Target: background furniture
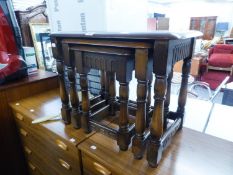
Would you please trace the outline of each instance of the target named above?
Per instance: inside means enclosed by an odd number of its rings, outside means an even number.
[[[38,6],[29,8],[25,11],[15,11],[16,16],[21,32],[23,41],[23,45],[25,46],[29,46],[33,47],[33,42],[29,25],[29,23],[48,23],[48,19],[46,11],[46,3],[39,5]]]
[[[206,40],[210,40],[213,39],[215,33],[215,29],[217,16],[208,16],[204,17],[191,17],[190,24],[190,30],[197,30],[202,32],[203,34],[202,39]]]
[[[208,56],[208,55],[201,53],[195,53],[192,58],[190,72],[190,74],[196,78],[198,78],[200,74],[200,69],[203,62],[205,62]],[[178,62],[174,65],[173,71],[176,72],[182,72],[182,68],[183,62],[182,60]]]
[[[1,147],[0,152],[1,171],[8,175],[28,174],[26,170],[25,160],[23,155],[21,146],[18,135],[16,131],[15,122],[14,122],[12,113],[8,104],[10,102],[31,96],[40,92],[44,92],[50,89],[57,88],[58,86],[58,82],[57,75],[53,73],[42,71],[38,71],[38,73],[27,77],[23,79],[9,83],[0,86],[0,97],[1,101],[0,110],[0,138],[1,142],[0,147]]]
[[[209,83],[211,89],[216,89],[216,88],[224,79],[227,75],[231,75],[231,79],[232,78],[233,64],[233,45],[223,44],[216,44],[218,45],[214,45],[209,51],[209,56],[207,66],[207,72],[204,73],[201,77],[201,81],[205,81],[205,82]],[[232,79],[228,80],[231,81],[231,80]]]
[[[28,165],[29,165],[30,175],[81,175],[81,158],[77,146],[78,145],[94,133],[86,134],[81,130],[76,130],[70,125],[66,126],[60,119],[44,122],[42,123],[32,124],[32,121],[36,119],[48,116],[55,116],[59,115],[60,111],[61,103],[59,95],[59,89],[55,88],[56,89],[49,90],[43,93],[39,94],[26,98],[12,102],[10,105],[12,109],[24,150]]]

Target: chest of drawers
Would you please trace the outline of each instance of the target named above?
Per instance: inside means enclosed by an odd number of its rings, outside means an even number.
[[[67,175],[76,175],[81,174],[81,164],[79,152],[76,146],[94,133],[86,134],[81,130],[77,130],[70,125],[66,125],[60,120],[53,120],[41,123],[36,124],[32,124],[33,120],[41,117],[50,116],[54,116],[59,115],[61,104],[59,96],[58,90],[54,90],[41,94],[14,102],[10,104],[12,109],[25,152],[26,157],[28,162],[28,166],[32,175]]]

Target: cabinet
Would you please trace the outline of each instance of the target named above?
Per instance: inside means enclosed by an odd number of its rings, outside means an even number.
[[[81,174],[81,163],[78,148],[77,150],[77,145],[94,133],[85,134],[83,130],[79,129],[79,130],[74,129],[71,125],[65,125],[61,120],[55,120],[41,123],[37,124],[32,124],[32,120],[42,117],[49,116],[54,116],[58,115],[60,111],[61,105],[58,89],[50,90],[50,91],[17,101],[11,103],[10,105],[13,111],[14,116],[21,139],[31,175],[77,175]]]
[[[114,140],[99,133],[94,134],[78,146],[81,151],[83,163],[83,169],[84,175],[177,175],[190,174],[191,171],[194,174],[218,174],[231,175],[233,170],[232,163],[232,142],[228,142],[206,134],[185,128],[176,134],[171,144],[168,148],[157,168],[151,168],[149,167],[145,157],[140,160],[134,160],[131,150],[124,152],[119,150]]]
[[[0,159],[1,165],[0,167],[1,171],[5,173],[5,175],[20,175],[18,174],[28,175],[27,171],[23,153],[22,154],[22,150],[19,137],[18,136],[16,130],[14,119],[9,106],[8,103],[13,101],[18,100],[46,91],[53,89],[58,87],[58,81],[57,74],[40,70],[39,69],[37,73],[18,80],[12,81],[0,86],[0,141]]]
[[[202,32],[203,34],[202,38],[205,40],[209,40],[213,39],[215,33],[215,29],[217,16],[210,16],[206,17],[191,17],[190,24],[190,30],[197,30]]]

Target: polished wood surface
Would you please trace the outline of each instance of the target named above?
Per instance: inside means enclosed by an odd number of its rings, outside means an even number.
[[[54,73],[42,71],[39,70],[37,74],[31,75],[22,79],[10,82],[6,84],[0,86],[0,96],[1,100],[0,111],[1,115],[0,116],[0,138],[1,142],[0,147],[0,155],[1,169],[6,175],[10,175],[27,174],[24,158],[22,151],[21,145],[16,131],[15,124],[11,111],[7,103],[17,100],[51,89],[58,87],[58,82],[57,75]]]
[[[231,175],[233,171],[232,161],[233,163],[233,143],[192,130],[184,128],[174,137],[171,144],[166,151],[159,165],[156,169],[149,167],[145,159],[139,160],[135,160],[133,155],[129,152],[123,152],[119,150],[114,140],[110,138],[98,133],[92,136],[87,140],[79,145],[79,149],[81,149],[82,159],[83,157],[84,174],[99,175],[107,174],[118,175],[141,175],[145,174],[162,175],[173,175],[196,174],[206,174],[217,175],[222,174],[227,175]]]
[[[64,33],[51,34],[54,56],[58,63],[59,77],[63,77],[63,66],[75,67],[80,76],[82,96],[82,108],[81,127],[84,128],[86,133],[90,132],[93,125],[115,136],[120,149],[126,151],[131,143],[131,137],[134,136],[133,141],[133,151],[135,158],[141,159],[148,140],[147,149],[147,159],[150,166],[156,167],[160,160],[164,150],[177,130],[182,128],[187,94],[187,86],[191,60],[195,41],[195,38],[201,34],[193,31],[181,33],[177,33],[166,31],[159,32],[130,33],[100,33],[93,32],[68,34]],[[116,73],[116,79],[119,83],[119,98],[116,107],[119,112],[118,119],[118,129],[108,128],[100,124],[94,120],[97,113],[102,115],[107,110],[113,113],[113,105],[112,100],[109,100],[109,81],[111,73]],[[90,107],[90,101],[88,95],[88,80],[87,75],[91,68],[100,70],[105,77],[101,79],[102,86],[101,95],[106,102],[106,106],[101,106],[98,111],[94,114]],[[170,90],[173,66],[176,62],[184,59],[182,74],[181,86],[178,101],[178,109],[174,112],[169,113],[169,106]],[[60,78],[62,107],[62,111],[66,111],[62,115],[64,121],[70,120],[69,111],[69,105],[67,93],[64,87],[64,81]],[[135,75],[138,81],[137,90],[137,102],[129,102],[129,84],[132,79],[132,71],[135,70]],[[150,90],[151,75],[152,71],[155,75],[154,96],[154,103],[153,114],[150,115],[150,104],[145,101],[151,101],[147,94],[152,95],[146,90]],[[134,116],[135,120],[130,126],[129,121],[130,115]],[[175,121],[168,127],[168,119]],[[130,108],[134,109],[134,113],[130,114]],[[111,109],[109,110],[109,105],[111,105]],[[71,96],[76,94],[70,93]]]
[[[61,104],[59,93],[59,89],[55,89],[49,91],[16,101],[12,102],[10,105],[13,111],[18,128],[25,151],[29,165],[32,164],[41,172],[45,175],[47,174],[56,175],[74,174],[73,175],[81,174],[81,163],[79,153],[77,149],[77,145],[93,134],[95,133],[93,132],[87,135],[81,130],[75,130],[72,125],[66,125],[61,119],[57,120],[53,120],[36,124],[32,124],[32,121],[39,118],[49,116],[58,116],[60,112]]]

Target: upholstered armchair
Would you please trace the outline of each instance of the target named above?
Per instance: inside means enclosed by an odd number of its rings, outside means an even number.
[[[229,71],[231,76],[233,73],[233,45],[227,44],[217,44],[209,50],[209,56],[208,61],[207,72],[209,69],[216,70],[225,71]]]
[[[209,53],[207,65],[207,71],[200,77],[200,81],[207,83],[212,90],[215,90],[227,76],[231,75],[230,80],[228,81],[232,81],[233,69],[233,45],[227,44],[217,44],[210,48]]]

